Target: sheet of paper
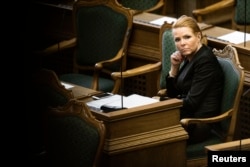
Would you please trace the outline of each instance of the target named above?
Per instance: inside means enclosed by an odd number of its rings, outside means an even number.
[[[165,21],[170,24],[173,22],[174,22],[178,19],[171,17],[161,17],[161,18],[154,20],[149,23],[157,25],[163,25]]]
[[[62,82],[60,83],[65,86],[66,89],[71,89],[69,88],[75,87],[73,85]]]
[[[238,44],[243,43],[246,38],[246,41],[249,41],[250,39],[250,34],[248,33],[245,34],[245,33],[237,31],[235,31],[233,32],[216,38],[226,41],[227,41],[234,44]]]
[[[123,99],[123,106],[126,108],[131,108],[139,106],[141,106],[157,102],[159,101],[158,99],[154,99],[149,97],[143,96],[137,94],[133,94],[129,96],[128,96]],[[111,106],[116,106],[120,107],[121,105],[121,101],[115,101],[113,102],[105,104]]]
[[[124,108],[130,108],[140,106],[157,102],[160,100],[152,98],[135,94],[131,94],[133,95],[128,96],[114,95],[103,98],[98,100],[94,100],[86,103],[90,108],[96,111],[101,111],[101,107],[104,105],[107,106],[116,107],[120,107],[123,105]],[[122,102],[123,99],[123,104]]]

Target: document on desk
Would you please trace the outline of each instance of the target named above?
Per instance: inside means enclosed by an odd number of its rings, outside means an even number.
[[[150,22],[151,24],[160,25],[160,26],[164,24],[164,22],[166,22],[170,24],[171,24],[177,20],[178,19],[171,17],[169,17],[165,16],[167,17],[162,17],[158,19],[154,20]]]
[[[249,41],[250,39],[250,34],[248,33],[247,33],[236,31],[233,32],[222,36],[216,37],[219,39],[230,42],[230,43],[237,44],[243,43],[245,41]]]
[[[143,96],[137,94],[133,94],[128,96],[115,95],[109,96],[98,100],[94,100],[86,103],[90,108],[96,111],[102,111],[101,108],[103,106],[109,106],[114,108],[132,108],[134,107],[141,106],[154,103],[159,101],[158,99],[154,99],[149,97]],[[122,106],[123,104],[123,107]]]

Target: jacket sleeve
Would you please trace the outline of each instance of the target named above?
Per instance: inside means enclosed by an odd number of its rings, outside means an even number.
[[[176,83],[175,78],[169,76],[169,73],[166,77],[166,82],[167,96],[171,98],[173,98],[177,97],[177,96],[179,93],[176,87],[175,88],[175,84],[176,86],[175,81]]]

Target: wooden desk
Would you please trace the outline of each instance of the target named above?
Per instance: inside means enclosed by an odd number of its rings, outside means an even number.
[[[157,61],[161,60],[160,52],[159,47],[159,34],[160,26],[156,25],[150,23],[150,21],[160,18],[159,15],[148,13],[145,13],[134,16],[133,23],[133,28],[129,44],[128,52],[129,56],[143,59],[151,61]]]
[[[244,44],[245,43],[235,44],[231,43],[217,39],[217,37],[228,34],[234,32],[234,30],[224,28],[220,27],[212,27],[210,28],[205,30],[202,32],[208,36],[208,45],[215,48],[222,48],[226,46],[228,44],[230,44],[236,48],[239,55],[239,57],[241,64],[245,69],[245,70],[250,71],[250,41],[248,41]],[[243,39],[243,36],[242,37]]]
[[[240,141],[240,140],[228,142],[223,143],[219,144],[211,145],[205,147],[206,151],[224,151],[228,150],[233,151],[242,150],[246,150],[250,151],[250,138],[246,139],[244,139]]]
[[[129,55],[132,56],[142,57],[146,59],[153,60],[159,60],[161,57],[159,50],[159,32],[160,26],[158,25],[151,24],[150,22],[157,19],[164,17],[165,16],[149,13],[143,13],[135,16],[134,17],[134,24],[133,33],[130,42],[129,50]],[[217,39],[217,37],[233,32],[235,31],[233,30],[219,27],[213,26],[215,27],[206,28],[201,31],[208,36],[208,45],[216,48],[221,49],[225,46],[230,43]],[[250,71],[250,41],[246,41],[246,46],[244,46],[244,43],[238,44],[231,44],[237,49],[242,66],[247,70]]]
[[[153,167],[151,166],[160,167],[186,167],[186,142],[188,135],[179,122],[180,118],[179,110],[182,105],[182,101],[178,99],[172,99],[142,106],[106,113],[95,111],[92,112],[96,118],[103,121],[107,131],[105,145],[101,163],[103,167]],[[87,88],[76,86],[77,87],[70,88],[79,100],[85,102],[91,99],[90,95],[97,93],[97,92]]]
[[[160,15],[149,13],[142,13],[134,16],[134,26],[131,39],[129,45],[128,54],[130,58],[135,58],[145,60],[150,60],[152,61],[161,60],[161,57],[159,47],[159,34],[160,26],[149,23],[152,21],[164,17]],[[248,74],[250,70],[250,41],[246,41],[246,46],[244,46],[244,43],[237,44],[233,44],[228,42],[223,41],[217,38],[218,37],[235,31],[233,30],[215,26],[208,28],[206,27],[202,30],[204,34],[208,36],[208,45],[215,48],[222,49],[228,44],[230,44],[236,48],[238,53],[241,64],[244,68]],[[245,80],[245,84],[249,84],[249,79],[247,75]],[[154,84],[153,82],[149,84]]]
[[[131,37],[128,50],[128,55],[130,59],[128,64],[132,63],[131,67],[137,64],[144,64],[148,62],[148,61],[153,62],[157,61],[161,59],[159,48],[159,32],[160,26],[149,23],[154,20],[158,19],[165,16],[151,13],[143,13],[134,16],[133,24],[134,23]],[[31,11],[38,18],[39,22],[32,22],[31,31],[29,32],[37,31],[39,32],[35,35],[36,39],[38,34],[42,34],[45,32],[51,37],[58,38],[55,40],[63,40],[68,39],[74,36],[72,22],[72,2],[68,4],[54,4],[41,2],[37,1],[39,2],[33,3],[32,9],[35,11]],[[227,34],[227,33],[234,32],[234,30],[217,27],[213,27],[208,29],[204,29],[203,33],[209,36],[208,42],[211,47],[222,48],[229,43],[219,40],[216,37]],[[250,41],[247,41],[245,48],[243,44],[232,45],[236,47],[239,54],[242,65],[246,70],[250,71]],[[216,0],[210,0],[205,3],[211,3]],[[46,9],[46,13],[42,12]],[[196,4],[197,6],[202,5],[200,4]],[[142,60],[142,62],[139,61]]]
[[[139,166],[148,167],[174,167],[172,166],[181,167],[186,166],[186,140],[188,137],[187,133],[179,123],[179,109],[182,105],[181,101],[177,99],[167,101],[159,102],[153,104],[107,113],[93,112],[97,118],[104,121],[107,130],[107,134],[102,162],[103,166],[114,167],[141,167]]]

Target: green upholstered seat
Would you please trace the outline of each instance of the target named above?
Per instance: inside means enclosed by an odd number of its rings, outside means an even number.
[[[221,66],[224,74],[225,82],[223,90],[223,95],[221,105],[221,114],[222,114],[233,108],[234,108],[235,103],[234,103],[237,96],[238,89],[240,88],[241,76],[240,72],[237,70],[237,66],[235,66],[230,58],[226,58],[218,56],[217,55],[217,59],[218,59]],[[216,144],[220,143],[225,142],[228,135],[232,135],[233,134],[228,134],[231,118],[228,118],[220,122],[221,126],[221,130],[220,128],[218,133],[218,131],[214,131],[208,132],[206,133],[210,133],[209,138],[203,142],[188,145],[187,148],[187,158],[189,159],[201,157],[205,157],[206,153],[204,149],[204,146]],[[231,139],[234,136],[230,136]]]
[[[187,150],[186,152],[187,158],[188,160],[193,159],[203,158],[206,157],[206,153],[204,149],[204,146],[220,143],[221,143],[221,139],[218,136],[214,135],[210,138],[210,139],[205,141],[201,143],[199,143],[191,144],[187,146]]]
[[[95,119],[91,112],[85,104],[74,100],[71,100],[66,106],[51,109],[48,114],[47,117],[45,136],[46,142],[46,149],[48,153],[48,166],[73,167],[95,167],[98,165],[103,148],[105,133],[105,128],[103,123]]]
[[[67,90],[61,83],[58,77],[54,71],[47,69],[39,69],[33,76],[33,81],[32,86],[34,98],[35,103],[39,103],[41,109],[42,108],[46,109],[49,107],[54,107],[61,106],[65,104],[71,99],[73,98],[73,95],[71,90]]]
[[[235,12],[234,19],[237,24],[242,25],[250,25],[250,0],[235,0],[236,4],[235,5]]]
[[[166,77],[170,69],[171,64],[170,59],[171,54],[176,51],[175,43],[172,35],[172,31],[170,27],[166,29],[162,33],[160,41],[162,56],[162,67],[160,81],[160,88],[163,89],[165,88],[166,84]]]
[[[43,119],[49,107],[56,107],[65,105],[69,100],[74,98],[72,92],[64,87],[59,80],[58,77],[54,71],[46,69],[40,69],[35,71],[31,77],[31,82],[29,86],[30,90],[26,100],[27,100],[27,106],[28,111],[26,116],[27,120],[26,121],[29,133],[28,138],[30,158],[32,165],[35,166],[42,165],[46,156],[46,152],[44,149],[43,133],[44,129],[43,124]]]
[[[123,70],[126,65],[126,57],[127,45],[130,35],[132,24],[132,12],[129,10],[122,7],[121,5],[117,4],[115,0],[95,0],[91,1],[85,0],[74,2],[73,11],[73,20],[75,28],[76,40],[75,39],[74,66],[73,73],[63,74],[59,76],[60,80],[96,90],[107,92],[112,92],[114,85],[114,81],[111,77],[111,72]],[[121,60],[123,56],[123,66],[121,69]]]
[[[214,52],[222,68],[224,75],[224,82],[223,95],[221,105],[221,112],[219,116],[208,118],[201,119],[197,118],[186,118],[181,120],[182,125],[185,127],[189,126],[190,124],[209,123],[207,124],[214,123],[221,126],[213,126],[212,130],[207,132],[209,137],[205,140],[194,144],[190,143],[187,146],[187,156],[188,164],[199,160],[203,163],[206,163],[207,155],[206,156],[205,146],[210,145],[221,143],[229,141],[235,140],[236,121],[237,119],[240,100],[243,88],[244,76],[244,71],[240,64],[238,57],[237,50],[230,45],[226,45],[223,50],[219,50],[213,49]]]
[[[125,78],[131,78],[136,76],[143,75],[160,70],[161,66],[161,62],[147,64],[143,64],[140,66],[127,66],[127,55],[128,43],[132,29],[134,11],[124,7],[115,0],[82,0],[74,3],[73,10],[73,21],[76,37],[68,40],[62,41],[47,48],[41,51],[41,54],[48,56],[55,53],[63,53],[66,49],[70,51],[74,50],[73,67],[72,72],[63,74],[59,76],[60,80],[96,90],[106,92],[111,92],[115,94],[122,92],[121,86]]]

